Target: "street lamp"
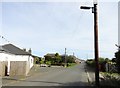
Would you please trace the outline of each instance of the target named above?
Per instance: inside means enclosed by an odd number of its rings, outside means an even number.
[[[94,7],[81,6],[80,9],[84,9],[87,10],[92,9],[92,13],[94,13],[94,43],[95,57],[95,84],[97,88],[99,87],[99,57],[98,50],[99,52],[98,47],[98,24],[97,11],[97,2],[95,3],[94,1]]]
[[[84,9],[88,10],[92,8],[93,7],[81,6],[80,9]]]

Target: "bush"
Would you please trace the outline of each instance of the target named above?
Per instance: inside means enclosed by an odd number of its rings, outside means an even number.
[[[96,66],[95,65],[95,61],[93,59],[89,59],[86,61],[87,65],[88,65],[92,67]]]
[[[40,60],[40,64],[44,64],[44,63],[43,59],[41,62]]]
[[[119,78],[120,75],[118,74],[116,74],[112,73],[114,74],[106,73],[102,73],[102,75],[103,75],[105,79],[100,82],[101,86],[108,86],[114,88],[115,88],[118,87],[116,88],[120,87],[120,76]]]
[[[108,58],[104,58],[100,57],[99,60],[99,70],[104,72],[105,70],[105,64],[110,60]],[[95,67],[95,60],[93,59],[88,59],[86,62],[88,66],[93,67]]]
[[[47,61],[46,63],[50,68],[51,64],[51,61]]]

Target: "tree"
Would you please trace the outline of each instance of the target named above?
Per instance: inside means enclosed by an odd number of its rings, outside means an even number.
[[[68,56],[67,57],[67,63],[74,63],[75,62],[75,58],[77,58],[71,55],[70,55]]]
[[[116,58],[112,58],[112,62],[116,62]]]
[[[119,51],[115,53],[116,60],[114,61],[116,61],[116,65],[119,73],[120,73],[120,49]]]
[[[91,67],[95,67],[95,60],[93,59],[87,59],[86,64],[87,62],[87,65]]]
[[[40,62],[42,58],[37,56],[33,56],[34,58],[34,63],[36,64],[40,64]]]
[[[60,55],[57,53],[54,55],[57,57]]]
[[[105,62],[105,59],[101,57],[99,59],[99,64],[101,64]]]
[[[45,63],[44,58],[41,58],[40,62],[39,60],[40,64],[44,64]]]
[[[58,53],[57,54],[56,52],[55,56],[54,60],[55,58],[55,63],[60,64],[62,60],[62,59]]]
[[[60,53],[56,53],[54,54],[48,54],[44,56],[45,58],[45,62],[46,62],[50,61],[52,65],[56,65],[61,63],[62,61],[62,59],[60,55],[58,54]]]

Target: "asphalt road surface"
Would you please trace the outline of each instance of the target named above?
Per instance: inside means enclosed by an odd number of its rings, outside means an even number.
[[[72,67],[67,68],[61,67],[44,67],[39,69],[39,73],[35,73],[37,74],[30,77],[23,79],[17,81],[6,86],[89,86],[88,79],[88,77],[85,71],[84,67],[85,63],[81,63],[81,64],[76,65]]]

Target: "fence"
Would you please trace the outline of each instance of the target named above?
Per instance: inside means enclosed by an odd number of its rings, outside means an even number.
[[[114,72],[118,72],[117,71],[116,63],[110,62],[108,63],[106,63],[106,67],[104,68],[106,68],[106,72],[112,72],[110,73]]]

